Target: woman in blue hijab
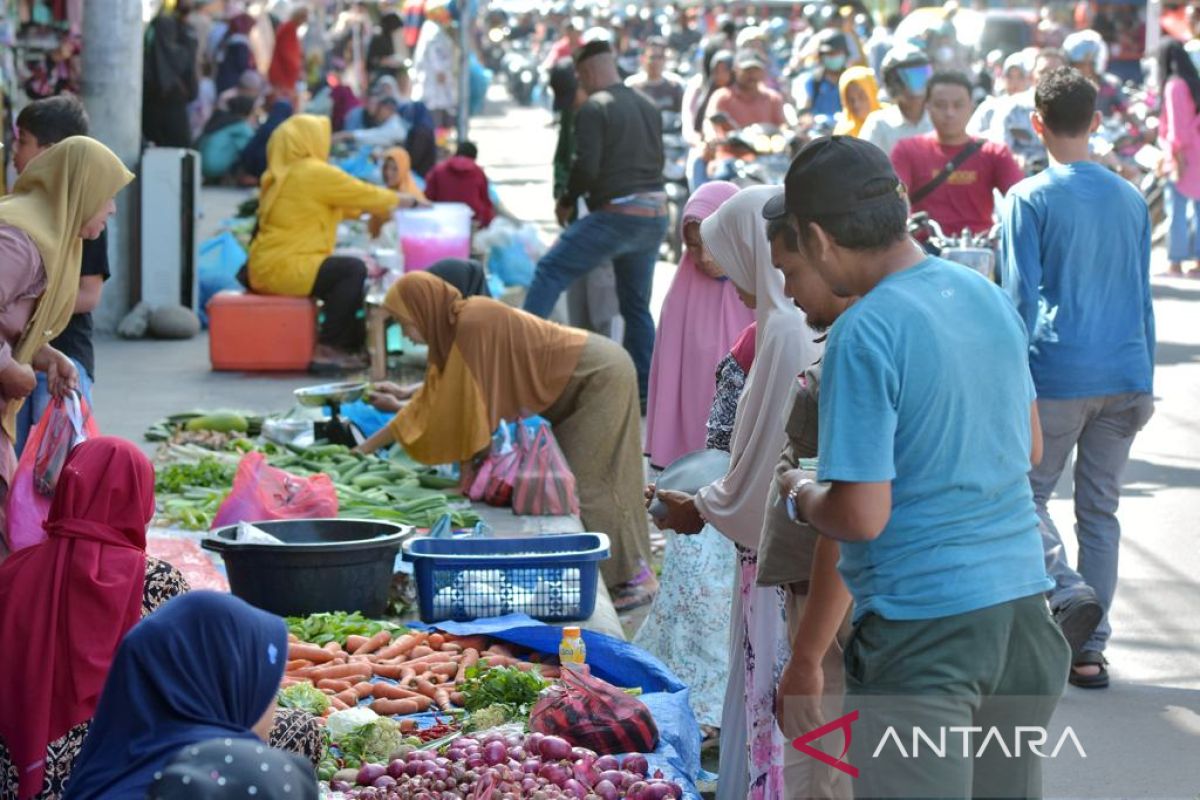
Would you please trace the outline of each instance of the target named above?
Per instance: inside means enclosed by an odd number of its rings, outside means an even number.
[[[119,646],[88,734],[64,795],[69,800],[96,798],[143,798],[156,776],[183,747],[218,738],[266,741],[272,726],[276,694],[283,676],[287,654],[287,630],[283,620],[224,593],[196,591],[175,598],[134,627]]]
[[[293,114],[293,107],[288,101],[278,100],[271,106],[266,119],[256,130],[254,135],[246,146],[242,153],[242,166],[245,173],[259,179],[267,166],[267,143],[275,129]]]

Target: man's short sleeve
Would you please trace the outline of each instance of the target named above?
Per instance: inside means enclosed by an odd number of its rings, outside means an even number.
[[[98,275],[107,281],[111,276],[107,251],[107,228],[101,232],[99,237],[93,240],[83,240],[82,247],[81,267],[80,272],[81,276],[90,275]]]
[[[831,343],[824,356],[820,394],[819,459],[818,478],[823,481],[868,482],[883,482],[895,479],[894,444],[898,418],[897,411],[899,382],[896,370],[887,355],[863,344],[851,341]]]

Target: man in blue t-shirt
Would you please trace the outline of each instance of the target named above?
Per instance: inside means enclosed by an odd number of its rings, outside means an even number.
[[[796,470],[782,479],[797,518],[841,543],[840,572],[855,601],[855,629],[845,650],[847,710],[860,710],[848,758],[861,772],[854,791],[858,796],[1032,796],[1041,792],[1037,758],[975,758],[953,749],[943,757],[908,757],[885,745],[888,729],[911,742],[917,727],[936,737],[938,728],[979,727],[1013,743],[1018,726],[1046,726],[1066,681],[1068,646],[1050,616],[1043,593],[1050,589],[1027,472],[1040,457],[1040,433],[1021,320],[999,288],[965,267],[927,256],[906,234],[908,203],[887,156],[871,143],[847,137],[817,139],[802,150],[788,171],[784,197],[767,203],[763,216],[794,222],[803,256],[840,297],[861,296],[831,328],[822,367],[818,475]]]
[[[1103,688],[1109,683],[1103,652],[1111,631],[1106,617],[1116,589],[1120,526],[1116,516],[1121,478],[1134,438],[1153,414],[1152,384],[1156,328],[1149,280],[1151,225],[1146,203],[1135,187],[1089,158],[1089,135],[1099,123],[1096,87],[1079,71],[1063,68],[1043,76],[1036,89],[1033,124],[1051,156],[1051,168],[1014,186],[1002,219],[1003,254],[1018,276],[1018,309],[1030,337],[1030,361],[1044,432],[1044,459],[1029,474],[1043,530],[1047,568],[1055,583],[1049,602],[1074,651],[1070,683],[1087,688]],[[1047,505],[1072,450],[1078,449],[1073,496],[1079,546],[1078,571],[1071,568]]]

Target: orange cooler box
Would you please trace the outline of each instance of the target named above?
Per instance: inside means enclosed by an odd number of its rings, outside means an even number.
[[[305,371],[311,362],[317,338],[317,309],[314,301],[307,297],[288,297],[229,291],[222,291],[212,297],[207,306],[209,325],[210,359],[213,370],[236,371]]]

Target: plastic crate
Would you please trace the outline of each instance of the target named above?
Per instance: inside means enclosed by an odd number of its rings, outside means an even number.
[[[403,558],[413,563],[417,583],[420,617],[423,622],[464,621],[521,612],[544,622],[560,622],[586,619],[594,613],[599,565],[609,554],[609,538],[603,533],[578,533],[516,538],[468,538],[450,539],[422,537],[409,540],[403,547]]]

